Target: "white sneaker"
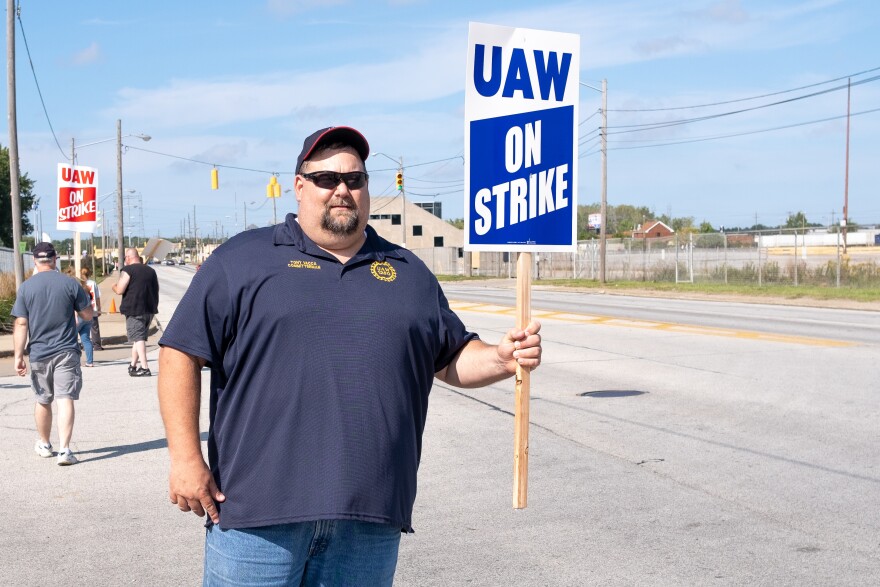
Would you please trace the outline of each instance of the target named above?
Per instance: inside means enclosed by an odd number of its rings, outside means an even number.
[[[48,443],[44,444],[39,439],[35,444],[34,450],[40,457],[44,458],[48,458],[53,456],[52,446]]]
[[[77,464],[78,460],[69,448],[59,451],[57,459],[58,465],[63,466],[67,466]]]

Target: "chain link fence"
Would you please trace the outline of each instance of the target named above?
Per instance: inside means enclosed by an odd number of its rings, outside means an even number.
[[[610,239],[606,241],[606,281],[625,281],[711,283],[754,285],[803,285],[864,288],[880,287],[880,230],[864,228],[846,235],[846,247],[842,235],[829,228],[816,229],[781,229],[744,233],[677,234],[669,237]],[[469,274],[492,277],[515,277],[516,254],[500,253],[463,253],[460,249],[446,247],[433,249],[417,249],[413,251],[437,274]],[[577,253],[536,253],[533,273],[536,279],[600,279],[599,239],[578,242]]]
[[[0,273],[7,273],[14,274],[15,270],[14,265],[15,252],[12,248],[0,247]],[[27,252],[22,255],[23,261],[24,271],[26,275],[34,269],[33,253]]]

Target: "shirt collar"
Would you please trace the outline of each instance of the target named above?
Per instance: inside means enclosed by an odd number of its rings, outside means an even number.
[[[297,215],[293,213],[287,213],[284,222],[274,226],[273,244],[277,246],[293,246],[308,255],[336,259],[331,254],[325,251],[315,244],[303,231],[297,220]],[[383,261],[388,257],[400,259],[404,259],[404,249],[380,237],[372,227],[368,225],[365,230],[366,239],[360,250],[350,259],[349,263],[360,261],[365,259]]]

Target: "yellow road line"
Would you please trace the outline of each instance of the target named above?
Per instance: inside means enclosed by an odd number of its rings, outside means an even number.
[[[592,324],[644,329],[680,333],[733,338],[826,347],[848,347],[857,346],[857,343],[827,339],[776,334],[725,328],[697,326],[665,322],[630,319],[603,315],[583,314],[532,309],[532,317],[539,319],[551,319],[569,323]],[[515,316],[515,307],[449,300],[450,308],[457,312],[473,312],[478,313]]]

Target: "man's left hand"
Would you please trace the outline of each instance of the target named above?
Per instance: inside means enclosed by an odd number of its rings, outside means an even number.
[[[532,371],[540,365],[542,352],[540,330],[542,325],[537,321],[532,321],[524,330],[514,329],[509,330],[496,348],[499,360],[504,364],[507,371],[512,374],[516,372],[517,364]]]

